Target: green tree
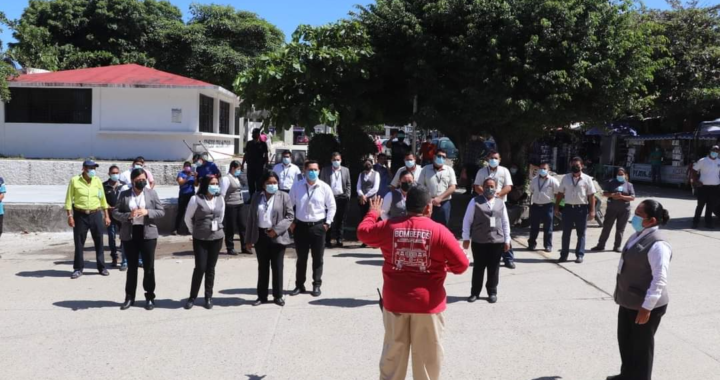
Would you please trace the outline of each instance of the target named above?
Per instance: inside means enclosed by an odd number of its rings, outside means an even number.
[[[10,92],[8,88],[8,78],[15,76],[18,72],[5,60],[10,60],[10,58],[6,51],[5,52],[1,39],[0,42],[0,102],[8,102],[10,99]],[[0,11],[0,25],[8,25],[9,23],[4,13]],[[2,31],[1,27],[0,31]]]

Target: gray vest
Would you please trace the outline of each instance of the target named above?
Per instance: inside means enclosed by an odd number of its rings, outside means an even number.
[[[476,243],[485,244],[496,244],[505,242],[505,237],[502,228],[502,218],[505,205],[501,199],[496,199],[491,211],[486,199],[482,196],[475,197],[475,207],[474,218],[471,227],[471,240]],[[491,228],[491,218],[495,219],[495,227]]]
[[[193,217],[193,239],[208,241],[216,240],[224,238],[223,226],[221,216],[223,212],[224,204],[221,197],[216,197],[215,209],[213,211],[207,204],[203,195],[197,195],[197,208]],[[212,224],[213,220],[217,222],[218,227],[218,231],[212,231]]]
[[[225,197],[225,201],[226,205],[239,205],[243,204],[243,200],[240,183],[239,179],[233,176],[229,176],[229,186],[226,193]]]
[[[616,303],[621,306],[633,310],[640,310],[644,301],[649,288],[653,279],[652,270],[648,258],[648,254],[653,245],[657,242],[664,241],[662,234],[658,231],[653,231],[639,240],[632,248],[624,250],[622,254],[623,263],[621,271],[617,276],[616,287],[614,297]],[[667,287],[665,287],[660,298],[655,307],[657,308],[668,304],[669,298]]]
[[[364,172],[360,174],[361,188],[363,192],[363,194],[366,194],[374,187],[375,183],[375,172],[371,171],[369,177],[368,175],[368,180],[364,180]]]
[[[389,219],[405,216],[406,214],[406,207],[404,199],[402,194],[400,190],[395,190],[391,192],[392,196],[392,200],[390,209],[388,215]]]

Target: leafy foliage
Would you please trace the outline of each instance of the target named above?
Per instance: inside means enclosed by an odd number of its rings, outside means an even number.
[[[12,77],[17,74],[16,70],[8,63],[5,61],[11,59],[7,53],[3,48],[2,42],[0,39],[0,102],[8,102],[10,99],[10,92],[8,88],[8,79]],[[0,11],[0,25],[8,25],[9,23],[4,13]]]

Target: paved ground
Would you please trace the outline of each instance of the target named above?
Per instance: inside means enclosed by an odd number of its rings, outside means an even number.
[[[0,366],[3,379],[67,379],[90,378],[123,379],[375,379],[382,338],[382,326],[375,288],[382,286],[379,251],[354,247],[326,252],[326,266],[322,298],[288,297],[285,309],[270,304],[255,308],[248,305],[255,297],[256,263],[252,257],[223,258],[219,263],[216,285],[216,308],[210,311],[197,307],[190,311],[182,310],[181,301],[187,297],[193,264],[187,237],[162,238],[157,270],[158,309],[149,313],[140,307],[121,312],[118,305],[123,299],[124,274],[113,269],[109,278],[93,274],[91,262],[83,278],[70,281],[72,240],[68,234],[42,235],[3,235],[0,246],[3,301],[0,310]],[[470,271],[461,276],[449,276],[447,286],[449,298],[443,379],[552,380],[601,380],[619,370],[619,357],[615,340],[616,307],[611,299],[618,253],[589,253],[584,264],[555,264],[542,254],[523,251],[523,231],[517,231],[518,267],[515,271],[503,269],[497,304],[463,302],[470,288]],[[655,380],[717,380],[720,375],[720,305],[715,294],[720,284],[720,231],[686,231],[694,204],[684,193],[669,191],[654,194],[646,193],[661,198],[676,219],[665,232],[675,251],[670,275],[672,301],[657,337]],[[286,258],[285,289],[291,289],[294,276],[294,254]],[[600,229],[591,229],[588,247],[595,243]],[[556,234],[554,247],[559,247],[560,234]]]

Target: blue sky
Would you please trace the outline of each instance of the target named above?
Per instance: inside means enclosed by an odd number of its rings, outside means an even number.
[[[191,2],[207,3],[214,3],[231,5],[237,8],[254,12],[280,28],[289,37],[299,24],[321,25],[344,17],[352,10],[355,4],[367,4],[373,0],[220,0],[216,1],[194,0],[171,0],[171,2],[180,8],[186,14]],[[0,9],[11,19],[19,18],[27,4],[28,0],[3,0]],[[645,4],[654,8],[667,8],[665,0],[645,0]],[[11,33],[5,29],[0,37],[4,44],[12,40]],[[701,0],[702,5],[709,5],[720,4],[720,0]]]

